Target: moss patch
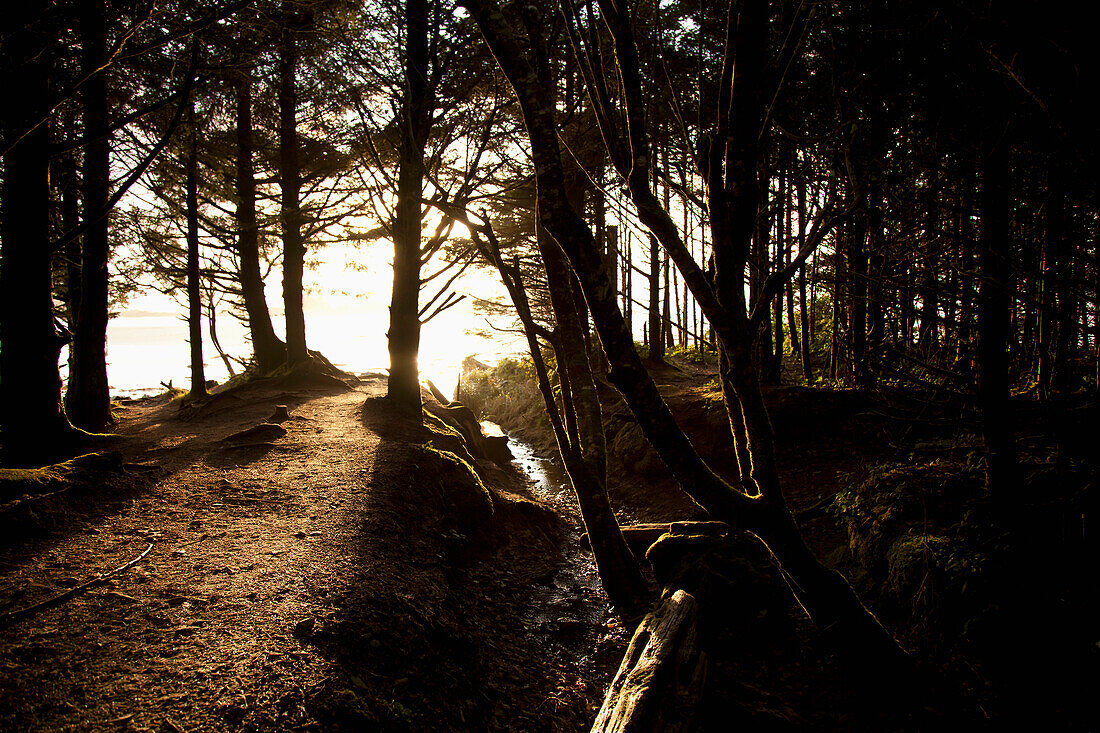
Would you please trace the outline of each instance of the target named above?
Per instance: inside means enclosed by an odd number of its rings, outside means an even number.
[[[22,495],[47,493],[65,489],[81,480],[88,472],[117,469],[122,461],[118,453],[88,453],[63,462],[38,468],[8,468],[0,469],[0,501],[5,501]]]
[[[473,530],[490,520],[494,513],[494,503],[492,494],[479,476],[472,464],[453,452],[438,448],[429,443],[414,448],[420,454],[419,467],[429,492],[440,498],[447,516],[456,527]]]

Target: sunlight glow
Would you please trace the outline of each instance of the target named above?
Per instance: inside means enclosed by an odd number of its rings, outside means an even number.
[[[332,245],[309,255],[318,264],[306,273],[307,294],[305,304],[308,347],[321,352],[337,366],[353,373],[387,370],[389,362],[386,334],[392,277],[392,246],[386,240],[367,245]],[[138,396],[162,391],[161,382],[185,387],[189,382],[189,361],[184,306],[164,295],[148,294],[132,299],[128,309],[110,322],[108,333],[108,373],[113,396]],[[454,290],[469,297],[427,323],[422,330],[420,361],[422,379],[431,379],[444,393],[452,395],[464,357],[473,356],[488,364],[521,351],[525,342],[513,334],[492,329],[510,327],[507,322],[488,324],[484,316],[475,312],[473,299],[499,299],[505,294],[494,272],[472,268],[454,283]],[[229,356],[246,359],[250,353],[245,326],[227,312],[217,314],[218,339]],[[207,378],[223,382],[229,374],[209,339],[208,323],[203,324],[203,347]],[[284,334],[279,283],[268,282],[267,296],[277,334]]]

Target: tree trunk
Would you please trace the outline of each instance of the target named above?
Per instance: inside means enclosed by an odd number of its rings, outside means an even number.
[[[4,170],[0,214],[0,333],[0,436],[5,464],[30,464],[58,451],[58,442],[74,433],[61,407],[61,383],[58,368],[59,351],[64,342],[55,328],[52,294],[51,269],[49,163],[51,154],[48,125],[42,123],[50,108],[49,86],[50,72],[48,56],[41,51],[48,41],[30,29],[47,10],[48,3],[31,0],[6,9],[0,22],[5,42],[0,47],[0,59],[5,93],[18,102],[10,105],[0,117],[3,144],[10,147],[3,155]]]
[[[887,265],[884,247],[883,217],[880,186],[876,176],[869,187],[867,249],[867,291],[868,295],[867,308],[867,348],[865,370],[865,386],[872,386],[877,382],[886,338],[886,307],[884,287]]]
[[[279,174],[281,195],[280,218],[282,229],[283,263],[283,297],[286,331],[287,364],[293,366],[303,363],[308,359],[303,306],[303,279],[306,248],[302,233],[302,213],[300,207],[301,174],[299,158],[299,144],[297,132],[297,103],[296,78],[298,61],[297,42],[291,29],[283,28],[279,51],[279,84],[278,95],[279,117]]]
[[[920,284],[919,293],[921,301],[920,320],[918,331],[918,348],[926,356],[938,346],[939,298],[939,285],[937,278],[940,239],[939,232],[940,222],[939,211],[941,191],[937,171],[933,171],[933,181],[928,185],[925,203],[925,224],[924,228],[925,248],[919,269]]]
[[[388,396],[415,416],[419,415],[421,402],[418,369],[418,356],[420,336],[419,301],[421,257],[422,198],[426,139],[430,129],[431,99],[428,84],[428,14],[426,0],[406,0],[405,7],[406,43],[405,54],[405,95],[402,100],[397,203],[393,231],[394,249],[393,280],[388,337],[390,364]]]
[[[60,190],[61,212],[59,234],[77,231],[80,223],[80,209],[79,178],[73,152],[63,155],[59,165],[60,171],[58,186]],[[80,238],[73,235],[65,245],[62,257],[64,268],[62,275],[65,289],[65,302],[67,326],[70,334],[74,332],[79,313],[81,282],[81,253]],[[77,135],[75,120],[71,120],[67,127],[71,135]],[[73,354],[70,348],[69,357],[70,375],[72,372]]]
[[[606,488],[606,449],[600,404],[590,369],[590,361],[583,350],[586,339],[576,337],[580,321],[587,321],[587,312],[576,310],[577,301],[569,292],[562,292],[563,284],[574,287],[568,263],[555,242],[544,234],[540,239],[540,247],[548,256],[544,260],[558,327],[555,350],[564,418],[559,408],[537,336],[537,327],[521,280],[518,262],[509,267],[504,264],[492,228],[487,225],[479,230],[470,227],[482,255],[497,268],[512,300],[524,329],[540,389],[561,457],[574,492],[601,580],[610,601],[624,618],[637,618],[649,601],[650,593],[638,563],[625,540],[609,503]],[[487,244],[479,237],[482,230],[489,239]],[[558,314],[557,307],[566,309]]]
[[[661,311],[661,253],[657,237],[651,234],[649,238],[649,268],[648,287],[649,291],[648,304],[648,334],[649,352],[648,361],[654,364],[664,363],[664,340],[662,336]]]
[[[587,338],[583,332],[587,321],[587,312],[579,308],[573,290],[573,276],[568,260],[555,241],[541,231],[538,240],[556,321],[554,350],[558,363],[567,434],[574,436],[562,457],[576,494],[584,525],[589,535],[602,583],[616,607],[627,615],[638,613],[650,596],[639,567],[624,540],[608,500],[606,488],[607,460],[602,410],[586,347]]]
[[[866,343],[867,325],[867,274],[868,266],[866,244],[868,229],[868,214],[864,208],[856,217],[857,224],[853,228],[848,239],[849,253],[848,287],[849,299],[848,310],[851,363],[857,385],[864,388],[870,385],[872,380],[868,362]]]
[[[86,140],[83,152],[83,225],[80,304],[71,346],[71,367],[65,404],[70,419],[76,426],[95,432],[112,423],[106,365],[106,333],[108,318],[108,261],[109,255],[107,206],[110,182],[108,116],[106,70],[100,69],[105,62],[106,12],[103,0],[88,0],[80,4],[80,13],[82,72],[87,79],[83,86],[83,132]]]
[[[805,264],[799,269],[798,278],[801,331],[801,358],[804,377],[808,385],[813,382],[813,371],[811,360],[812,292],[808,301],[805,269]],[[798,245],[800,252],[805,242],[806,228],[805,224],[806,210],[806,195],[805,182],[800,178],[797,185],[798,225]],[[815,254],[814,261],[816,267],[817,256]]]
[[[256,368],[262,374],[269,373],[286,361],[286,346],[277,336],[273,327],[265,294],[265,286],[260,266],[259,239],[256,200],[256,186],[253,159],[252,87],[251,68],[242,70],[236,89],[237,193],[236,222],[238,230],[238,274],[251,337]]]
[[[216,352],[223,363],[230,378],[235,377],[236,373],[231,358],[224,350],[221,344],[218,336],[216,323],[217,319],[217,314],[215,298],[213,288],[211,287],[206,289],[207,324],[208,332],[211,342]]]
[[[985,154],[981,195],[981,220],[980,257],[981,279],[979,322],[979,399],[982,411],[983,435],[987,454],[986,473],[987,485],[994,499],[1010,509],[1017,502],[1016,461],[1013,419],[1009,398],[1009,364],[1007,350],[1011,303],[1009,284],[1011,272],[1011,254],[1009,239],[1010,203],[1008,189],[1009,165],[1004,143],[998,141]]]
[[[846,320],[844,313],[847,302],[843,283],[845,282],[847,246],[850,228],[843,223],[838,229],[836,234],[833,259],[831,331],[830,354],[830,378],[835,384],[840,376],[840,364],[844,342],[841,337],[842,330]]]
[[[202,335],[202,306],[199,240],[197,134],[193,99],[188,106],[188,139],[185,164],[187,272],[188,323],[191,375],[190,400],[207,396],[203,358]]]
[[[1069,389],[1071,381],[1070,353],[1075,336],[1076,312],[1072,258],[1067,240],[1068,220],[1066,183],[1059,152],[1055,152],[1051,164],[1048,205],[1048,230],[1047,235],[1051,250],[1050,283],[1052,291],[1050,320],[1054,344],[1048,344],[1048,349],[1053,348],[1050,370],[1046,385],[1052,393],[1064,393]]]

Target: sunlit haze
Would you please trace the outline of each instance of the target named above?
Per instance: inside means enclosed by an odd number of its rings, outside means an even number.
[[[305,272],[307,344],[341,368],[351,372],[384,371],[389,365],[386,335],[392,279],[392,245],[386,240],[366,246],[332,245],[308,255],[317,265]],[[185,387],[190,379],[185,305],[165,295],[145,293],[132,299],[124,311],[110,322],[108,333],[108,373],[113,396],[135,396],[162,390],[161,382]],[[462,360],[468,355],[491,363],[523,349],[523,343],[516,335],[496,330],[512,326],[508,319],[494,318],[491,327],[485,316],[475,312],[474,299],[496,299],[504,294],[494,272],[470,269],[452,286],[467,298],[430,321],[422,330],[420,361],[422,379],[432,379],[445,393],[452,393]],[[218,338],[227,355],[247,359],[251,352],[246,327],[228,312],[220,312],[216,320]],[[228,370],[212,345],[204,313],[203,350],[206,378],[222,381],[228,377]],[[277,334],[284,334],[278,270],[268,278],[266,293]]]

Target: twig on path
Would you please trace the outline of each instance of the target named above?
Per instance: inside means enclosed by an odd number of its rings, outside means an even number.
[[[121,566],[102,574],[87,582],[58,595],[44,601],[25,608],[10,612],[0,617],[0,628],[6,628],[45,609],[61,604],[86,591],[103,583],[111,577],[132,567],[146,557],[153,548],[153,543],[150,543],[146,549],[139,555]]]

